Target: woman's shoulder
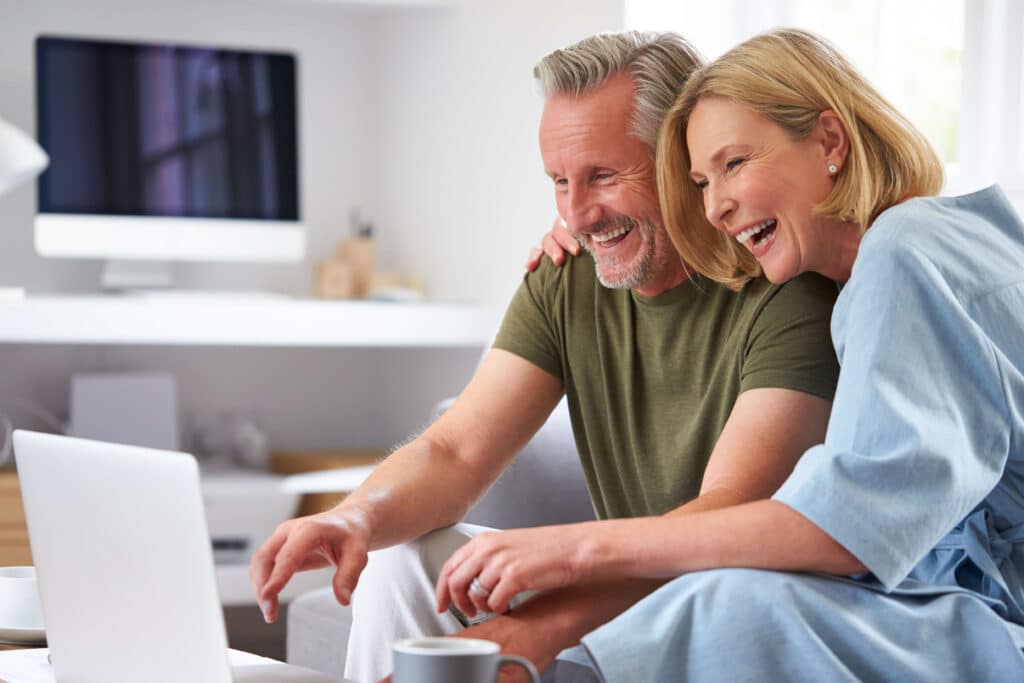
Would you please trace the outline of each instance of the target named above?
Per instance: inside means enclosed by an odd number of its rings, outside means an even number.
[[[874,263],[880,261],[914,261],[927,262],[957,280],[969,281],[984,277],[985,271],[997,271],[1019,264],[1024,256],[1024,223],[1000,188],[993,186],[977,192],[960,196],[915,198],[901,203],[883,212],[867,232],[862,242],[857,260]]]
[[[1002,189],[994,185],[974,193],[956,196],[938,196],[913,198],[891,207],[880,214],[865,236],[865,242],[869,244],[888,241],[909,242],[918,238],[932,242],[936,236],[948,234],[949,238],[964,241],[986,240],[1002,235],[1018,241],[1024,240],[1024,223]]]

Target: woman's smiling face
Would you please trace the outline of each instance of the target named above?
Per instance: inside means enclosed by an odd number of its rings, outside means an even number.
[[[810,135],[802,140],[794,140],[786,130],[746,106],[721,97],[706,97],[698,102],[690,116],[686,132],[692,179],[702,190],[706,215],[713,226],[738,240],[757,258],[770,282],[783,282],[805,271],[817,271],[835,279],[845,279],[830,271],[837,254],[832,252],[843,230],[837,230],[840,221],[819,216],[814,211],[828,196],[834,183],[830,163],[840,168],[845,157],[845,134],[838,149],[829,129],[839,124],[824,114]]]

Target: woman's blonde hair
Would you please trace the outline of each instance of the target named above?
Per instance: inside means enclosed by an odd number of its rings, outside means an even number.
[[[705,214],[702,193],[690,177],[690,160],[686,142],[686,127],[696,104],[703,98],[717,96],[741,103],[785,129],[796,140],[804,140],[813,130],[822,111],[834,111],[848,135],[849,153],[830,194],[815,210],[819,215],[857,223],[865,230],[882,211],[908,198],[938,194],[943,182],[943,162],[925,137],[868,83],[864,77],[827,41],[809,32],[793,29],[777,29],[752,38],[695,72],[674,103],[661,127],[657,155],[657,175],[665,227],[684,260],[699,272],[737,290],[761,271],[753,256],[734,239],[710,226]]]

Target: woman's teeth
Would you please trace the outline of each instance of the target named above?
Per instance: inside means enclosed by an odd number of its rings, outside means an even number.
[[[594,242],[603,243],[624,235],[631,230],[632,226],[623,226],[623,227],[599,234],[591,234],[591,238]]]
[[[775,226],[777,222],[773,219],[769,219],[742,232],[737,235],[736,238],[741,244],[746,242],[756,235],[760,233],[764,230]]]

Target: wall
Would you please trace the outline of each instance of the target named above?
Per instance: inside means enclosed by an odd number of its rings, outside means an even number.
[[[34,128],[33,38],[41,32],[291,50],[299,55],[300,77],[302,212],[309,229],[309,259],[298,265],[178,265],[178,282],[186,287],[261,288],[301,295],[308,291],[312,261],[323,257],[347,230],[349,208],[359,206],[377,223],[381,267],[420,273],[434,298],[479,301],[498,314],[519,280],[524,256],[550,223],[554,212],[549,183],[542,173],[535,133],[541,104],[532,82],[531,67],[547,51],[596,31],[620,27],[623,14],[618,0],[568,0],[556,3],[527,0],[455,0],[449,8],[384,8],[309,0],[89,0],[0,0],[0,115],[31,132]],[[178,375],[184,414],[198,416],[234,411],[259,418],[277,448],[389,445],[420,425],[436,399],[457,393],[473,370],[479,351],[296,350],[0,346],[0,410],[7,396],[29,400],[60,414],[66,413],[68,377],[75,370],[170,369]],[[99,276],[98,262],[39,258],[34,252],[31,229],[36,189],[28,185],[0,198],[0,285],[24,285],[32,292],[95,291]]]
[[[29,131],[34,130],[33,38],[40,32],[290,50],[299,55],[300,92],[302,212],[309,229],[309,259],[299,265],[179,265],[176,272],[181,285],[199,287],[267,288],[299,295],[308,291],[312,261],[323,258],[348,230],[348,211],[361,206],[378,226],[381,267],[421,273],[433,297],[479,301],[500,311],[518,280],[526,252],[549,225],[554,211],[537,150],[536,129],[541,104],[531,77],[532,64],[547,51],[593,32],[622,26],[622,8],[618,0],[572,0],[556,3],[533,0],[454,0],[449,7],[378,8],[308,0],[232,0],[161,2],[154,0],[0,0],[0,115]],[[28,185],[0,198],[0,284],[24,285],[32,291],[91,290],[98,285],[99,262],[40,258],[33,252],[31,223],[35,204],[35,188]]]
[[[300,87],[302,211],[310,226],[312,254],[322,253],[348,207],[367,192],[368,180],[351,161],[366,158],[367,139],[356,132],[366,127],[367,103],[359,98],[368,94],[365,70],[349,66],[360,62],[360,31],[341,9],[332,5],[260,2],[167,2],[120,0],[100,0],[93,2],[0,0],[0,115],[30,131],[34,129],[33,39],[39,33],[64,34],[289,50],[297,53],[300,64]],[[28,186],[0,199],[0,213],[4,218],[4,229],[0,236],[0,265],[5,283],[26,285],[31,291],[61,291],[97,288],[98,262],[40,258],[33,252],[31,224],[35,202],[34,188]],[[308,267],[304,264],[279,266],[211,265],[179,268],[179,281],[186,286],[261,287],[296,293],[307,292]]]
[[[380,224],[382,254],[402,270],[421,271],[441,297],[473,298],[501,310],[519,281],[527,252],[550,226],[555,214],[551,181],[544,175],[536,137],[542,102],[531,75],[534,63],[547,52],[593,33],[622,28],[622,2],[607,0],[549,2],[541,0],[463,0],[454,13],[434,18],[428,31],[419,18],[408,15],[379,18],[374,60],[383,73],[405,73],[406,79],[376,79],[373,101],[379,105],[377,122],[390,133],[382,137],[372,163],[377,181],[371,207]]]

